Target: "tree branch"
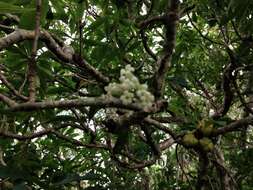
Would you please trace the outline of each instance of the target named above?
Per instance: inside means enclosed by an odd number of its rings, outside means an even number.
[[[26,135],[22,135],[11,133],[13,132],[5,131],[0,131],[0,136],[8,138],[16,139],[21,141],[30,140],[32,139],[41,137],[47,135],[51,133],[55,130],[60,130],[58,129],[64,128],[69,126],[69,124],[63,124],[59,126],[54,128],[48,128],[35,133],[30,134]]]
[[[5,77],[1,71],[0,72],[0,79],[5,86],[16,96],[21,99],[26,101],[27,99],[28,101],[28,97],[25,96],[19,93],[14,87]]]
[[[70,138],[56,131],[52,131],[53,134],[57,137],[65,141],[69,142],[74,145],[88,148],[96,148],[108,150],[108,147],[106,145],[102,144],[86,144],[82,142],[75,139]]]
[[[17,104],[17,103],[8,97],[1,93],[0,94],[0,100],[5,103],[9,106],[12,107],[12,106],[16,106]]]
[[[133,110],[136,111],[140,111],[143,109],[137,104],[125,104],[120,100],[116,98],[110,97],[112,98],[96,97],[86,97],[84,98],[68,100],[60,100],[58,101],[48,100],[41,102],[29,102],[18,104],[8,101],[10,107],[7,111],[17,112],[24,111],[33,111],[46,109],[63,108],[61,109],[77,108],[87,106],[95,106],[103,108],[110,107],[114,107]]]
[[[144,48],[149,55],[156,61],[157,61],[157,58],[153,51],[151,50],[149,46],[147,40],[148,42],[148,39],[145,33],[144,29],[140,29],[142,30],[140,32],[142,41]]]
[[[109,82],[109,78],[105,76],[81,58],[73,60],[74,56],[74,54],[70,53],[66,54],[63,50],[63,49],[54,39],[50,34],[50,33],[45,30],[44,30],[40,32],[39,39],[44,42],[49,50],[53,53],[62,61],[66,63],[71,63],[82,66],[83,70],[87,72],[97,79],[97,80],[106,84]],[[26,30],[22,29],[18,29],[13,32],[2,38],[0,38],[0,51],[3,49],[8,47],[14,44],[27,40],[34,40],[35,36],[35,32],[33,31]],[[81,63],[79,62],[82,61]]]
[[[216,136],[224,134],[230,132],[239,130],[241,128],[245,127],[246,125],[253,124],[253,116],[248,116],[248,117],[238,120],[227,125],[227,126],[216,129],[212,134],[212,136]]]
[[[175,140],[177,138],[177,134],[172,130],[170,128],[166,127],[157,121],[153,119],[149,118],[145,118],[144,121],[146,123],[152,125],[156,128],[165,132],[166,133],[167,133]]]
[[[162,55],[158,58],[157,63],[156,62],[158,68],[157,69],[154,76],[153,89],[154,87],[154,94],[157,100],[158,99],[163,95],[164,88],[164,84],[167,72],[169,68],[172,55],[175,46],[176,32],[176,28],[177,22],[179,18],[178,12],[179,0],[172,0],[169,13],[163,17],[163,23],[165,27],[166,32],[165,43],[163,49]]]

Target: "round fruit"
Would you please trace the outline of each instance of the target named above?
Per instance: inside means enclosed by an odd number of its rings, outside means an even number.
[[[196,146],[198,144],[198,140],[194,135],[193,133],[188,133],[185,135],[184,136],[182,140],[183,144],[186,146]]]
[[[204,151],[208,152],[212,150],[213,150],[214,146],[212,142],[209,138],[203,137],[205,138],[200,139],[199,142],[201,146]]]
[[[198,125],[197,127],[198,131],[199,129],[203,135],[204,136],[210,136],[213,131],[213,123],[209,122],[210,121],[201,120]]]

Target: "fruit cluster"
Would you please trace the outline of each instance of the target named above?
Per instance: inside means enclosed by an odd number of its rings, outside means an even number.
[[[182,141],[183,145],[184,145],[188,147],[194,147],[198,146],[202,148],[202,150],[206,151],[207,152],[212,151],[214,147],[214,145],[211,139],[209,138],[213,131],[213,125],[212,123],[208,121],[203,120],[198,123],[196,130],[190,132],[184,135]]]
[[[154,97],[148,90],[148,86],[145,84],[141,84],[138,79],[133,73],[134,72],[134,68],[130,65],[126,65],[126,67],[120,71],[120,77],[119,79],[120,83],[116,83],[114,82],[105,87],[105,91],[107,92],[107,95],[119,98],[123,101],[124,104],[137,103],[139,103],[142,107],[146,108],[152,106],[152,105],[154,101]]]

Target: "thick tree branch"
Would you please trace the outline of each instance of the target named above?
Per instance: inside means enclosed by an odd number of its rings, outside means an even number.
[[[227,126],[216,129],[212,134],[212,136],[216,136],[224,134],[229,132],[236,131],[237,131],[246,126],[246,125],[253,124],[253,116],[248,116],[248,117],[238,120],[227,125]]]
[[[87,97],[85,98],[76,99],[68,100],[58,100],[60,101],[47,100],[43,102],[30,102],[18,104],[13,104],[12,102],[8,101],[8,102],[10,106],[9,111],[17,112],[18,111],[33,111],[47,109],[61,108],[62,109],[76,108],[88,106],[95,106],[103,108],[110,107],[114,107],[133,110],[136,111],[140,111],[143,109],[137,104],[126,104],[122,103],[122,101],[116,98],[93,97]]]
[[[30,102],[34,102],[36,97],[36,85],[37,81],[36,76],[37,78],[36,69],[36,59],[38,42],[40,30],[40,24],[41,6],[41,0],[36,0],[36,10],[35,23],[34,38],[33,45],[30,58],[28,64],[28,76],[27,74],[29,85],[28,89],[29,93],[29,100]]]
[[[153,86],[154,90],[154,94],[157,100],[158,99],[163,95],[164,88],[164,84],[167,72],[170,66],[170,63],[173,51],[175,46],[176,32],[176,28],[177,22],[179,18],[178,11],[179,7],[179,0],[172,0],[171,3],[170,10],[168,14],[164,16],[163,21],[163,23],[165,27],[165,35],[166,33],[165,41],[162,54],[158,59],[156,65],[157,63],[157,69],[154,76],[154,81]]]
[[[225,115],[226,115],[230,108],[231,107],[234,96],[234,93],[232,89],[232,86],[236,77],[235,74],[237,72],[234,72],[237,67],[237,58],[234,52],[228,47],[226,49],[230,59],[230,63],[228,65],[225,69],[223,73],[223,82],[222,84],[224,95],[223,105],[213,117],[215,119],[216,119]]]
[[[202,190],[206,187],[207,183],[207,179],[208,171],[209,160],[206,153],[204,152],[199,152],[199,163],[198,174],[196,186],[196,190]]]
[[[17,103],[8,97],[1,93],[0,94],[0,100],[6,104],[11,107],[14,106],[18,105],[17,104]]]
[[[82,66],[84,71],[88,72],[90,74],[94,77],[99,81],[101,81],[106,84],[109,82],[109,78],[108,78],[98,71],[84,60],[79,57],[75,59],[73,59],[74,57],[72,53],[65,53],[62,48],[47,31],[44,30],[40,32],[39,39],[45,43],[48,49],[52,52],[62,61],[66,63],[71,63]],[[34,40],[35,36],[35,32],[33,31],[26,30],[20,29],[18,29],[13,32],[2,38],[0,38],[0,51],[5,48],[6,48],[14,44],[27,40]]]

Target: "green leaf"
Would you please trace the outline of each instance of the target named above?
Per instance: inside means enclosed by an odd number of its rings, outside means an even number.
[[[0,2],[0,14],[11,13],[25,13],[30,12],[36,10],[33,8],[23,8],[19,6],[13,5],[10,3]]]
[[[65,178],[58,182],[54,184],[56,186],[68,184],[74,181],[87,180],[99,180],[100,178],[100,176],[96,174],[92,173],[89,173],[83,176],[79,176],[78,174],[68,174]]]
[[[26,183],[20,183],[16,185],[15,185],[13,190],[27,190],[27,188],[25,184]]]
[[[32,0],[28,7],[30,8],[28,9],[32,9],[31,11],[23,13],[20,19],[19,27],[25,29],[34,29],[35,27],[35,23],[36,23],[35,19],[36,11],[35,9],[36,5],[35,0]],[[43,0],[42,3],[41,8],[40,25],[43,26],[45,25],[47,12],[48,12],[48,7],[49,5],[48,0]]]

